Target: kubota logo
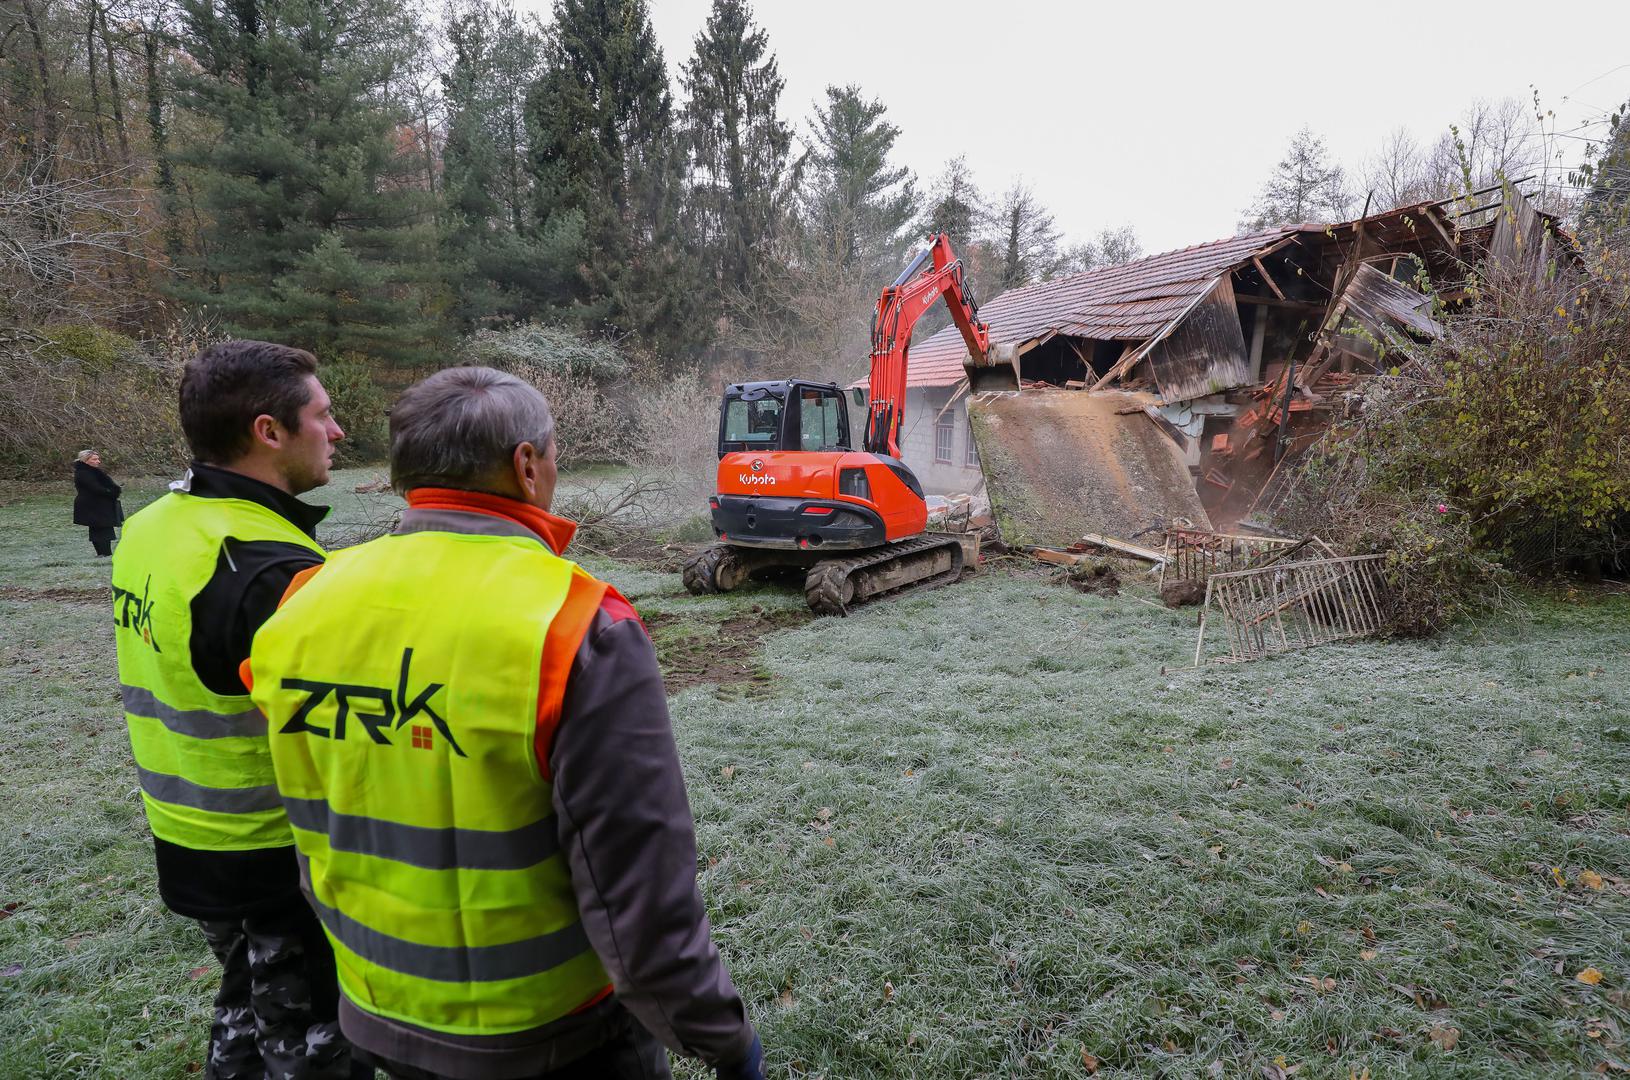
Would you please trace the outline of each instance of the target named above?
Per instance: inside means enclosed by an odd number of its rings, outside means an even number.
[[[771,486],[775,485],[777,481],[774,476],[757,475],[750,473],[741,473],[738,478],[739,482],[745,485],[755,486]]]
[[[446,721],[431,706],[431,699],[445,688],[441,683],[430,683],[409,701],[408,688],[412,649],[405,648],[402,655],[399,679],[393,695],[391,688],[286,677],[281,683],[282,689],[306,691],[308,695],[278,734],[304,733],[323,738],[346,739],[347,719],[355,719],[375,744],[394,745],[385,732],[399,729],[421,715],[430,724],[414,724],[410,731],[412,748],[433,749],[434,743],[433,730],[440,733],[456,755],[465,757]],[[313,713],[333,694],[336,704],[330,728],[312,723]],[[352,708],[357,703],[376,704],[378,711],[366,712]]]
[[[751,463],[751,469],[755,472],[762,472],[764,465],[762,459],[754,459]]]

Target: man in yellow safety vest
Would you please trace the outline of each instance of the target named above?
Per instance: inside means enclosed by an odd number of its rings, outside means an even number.
[[[548,513],[556,483],[554,422],[542,393],[492,368],[466,367],[441,371],[405,392],[390,413],[392,481],[409,504],[393,534],[342,552],[296,578],[280,609],[257,633],[243,674],[268,724],[277,784],[294,829],[304,886],[332,941],[342,993],[340,1021],[358,1056],[398,1078],[668,1078],[664,1048],[704,1060],[729,1080],[762,1078],[761,1045],[712,939],[697,884],[694,828],[654,650],[635,611],[616,591],[561,556],[575,526]]]
[[[208,1078],[326,1078],[352,1075],[349,1048],[338,1032],[338,995],[331,949],[301,891],[289,820],[274,786],[265,721],[250,699],[239,672],[256,628],[272,613],[294,575],[324,559],[314,531],[326,512],[295,497],[327,482],[334,444],[343,438],[309,352],[264,342],[230,341],[207,348],[186,366],[180,389],[180,422],[195,459],[184,480],[129,520],[112,562],[112,594],[120,689],[143,802],[153,835],[160,896],[171,910],[197,920],[222,967],[205,1073]]]

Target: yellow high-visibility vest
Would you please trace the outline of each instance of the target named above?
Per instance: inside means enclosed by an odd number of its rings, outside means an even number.
[[[527,1030],[560,1018],[601,992],[610,982],[584,932],[558,835],[550,790],[536,758],[541,663],[547,631],[566,599],[575,567],[532,537],[420,531],[394,534],[336,554],[259,630],[251,652],[252,696],[267,718],[278,787],[288,809],[304,877],[334,948],[340,985],[353,1004],[367,1012],[447,1033],[485,1035]]]
[[[146,813],[155,837],[192,849],[228,851],[286,847],[293,842],[286,814],[276,793],[264,719],[246,694],[220,695],[206,688],[195,672],[191,655],[192,602],[214,575],[224,539],[294,543],[321,554],[321,548],[298,527],[269,508],[247,500],[200,497],[173,491],[131,517],[112,559],[112,597],[121,696]]]

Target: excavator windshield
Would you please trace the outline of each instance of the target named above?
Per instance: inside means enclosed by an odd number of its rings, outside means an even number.
[[[851,447],[847,408],[843,393],[836,385],[792,381],[734,384],[725,391],[719,434],[719,454],[759,451],[826,451]]]
[[[780,435],[783,398],[766,393],[756,399],[735,398],[727,402],[723,438],[727,444],[740,444],[738,449],[775,449]]]

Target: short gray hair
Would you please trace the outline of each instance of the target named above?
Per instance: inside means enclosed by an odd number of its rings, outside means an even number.
[[[391,483],[397,492],[428,486],[484,491],[507,468],[516,447],[525,441],[544,451],[554,437],[555,423],[546,398],[538,389],[517,377],[492,368],[472,366],[443,369],[409,388],[392,407],[389,418]]]
[[[76,462],[87,462],[90,457],[94,456],[98,456],[98,452],[93,449],[87,449],[79,452],[76,456]]]

